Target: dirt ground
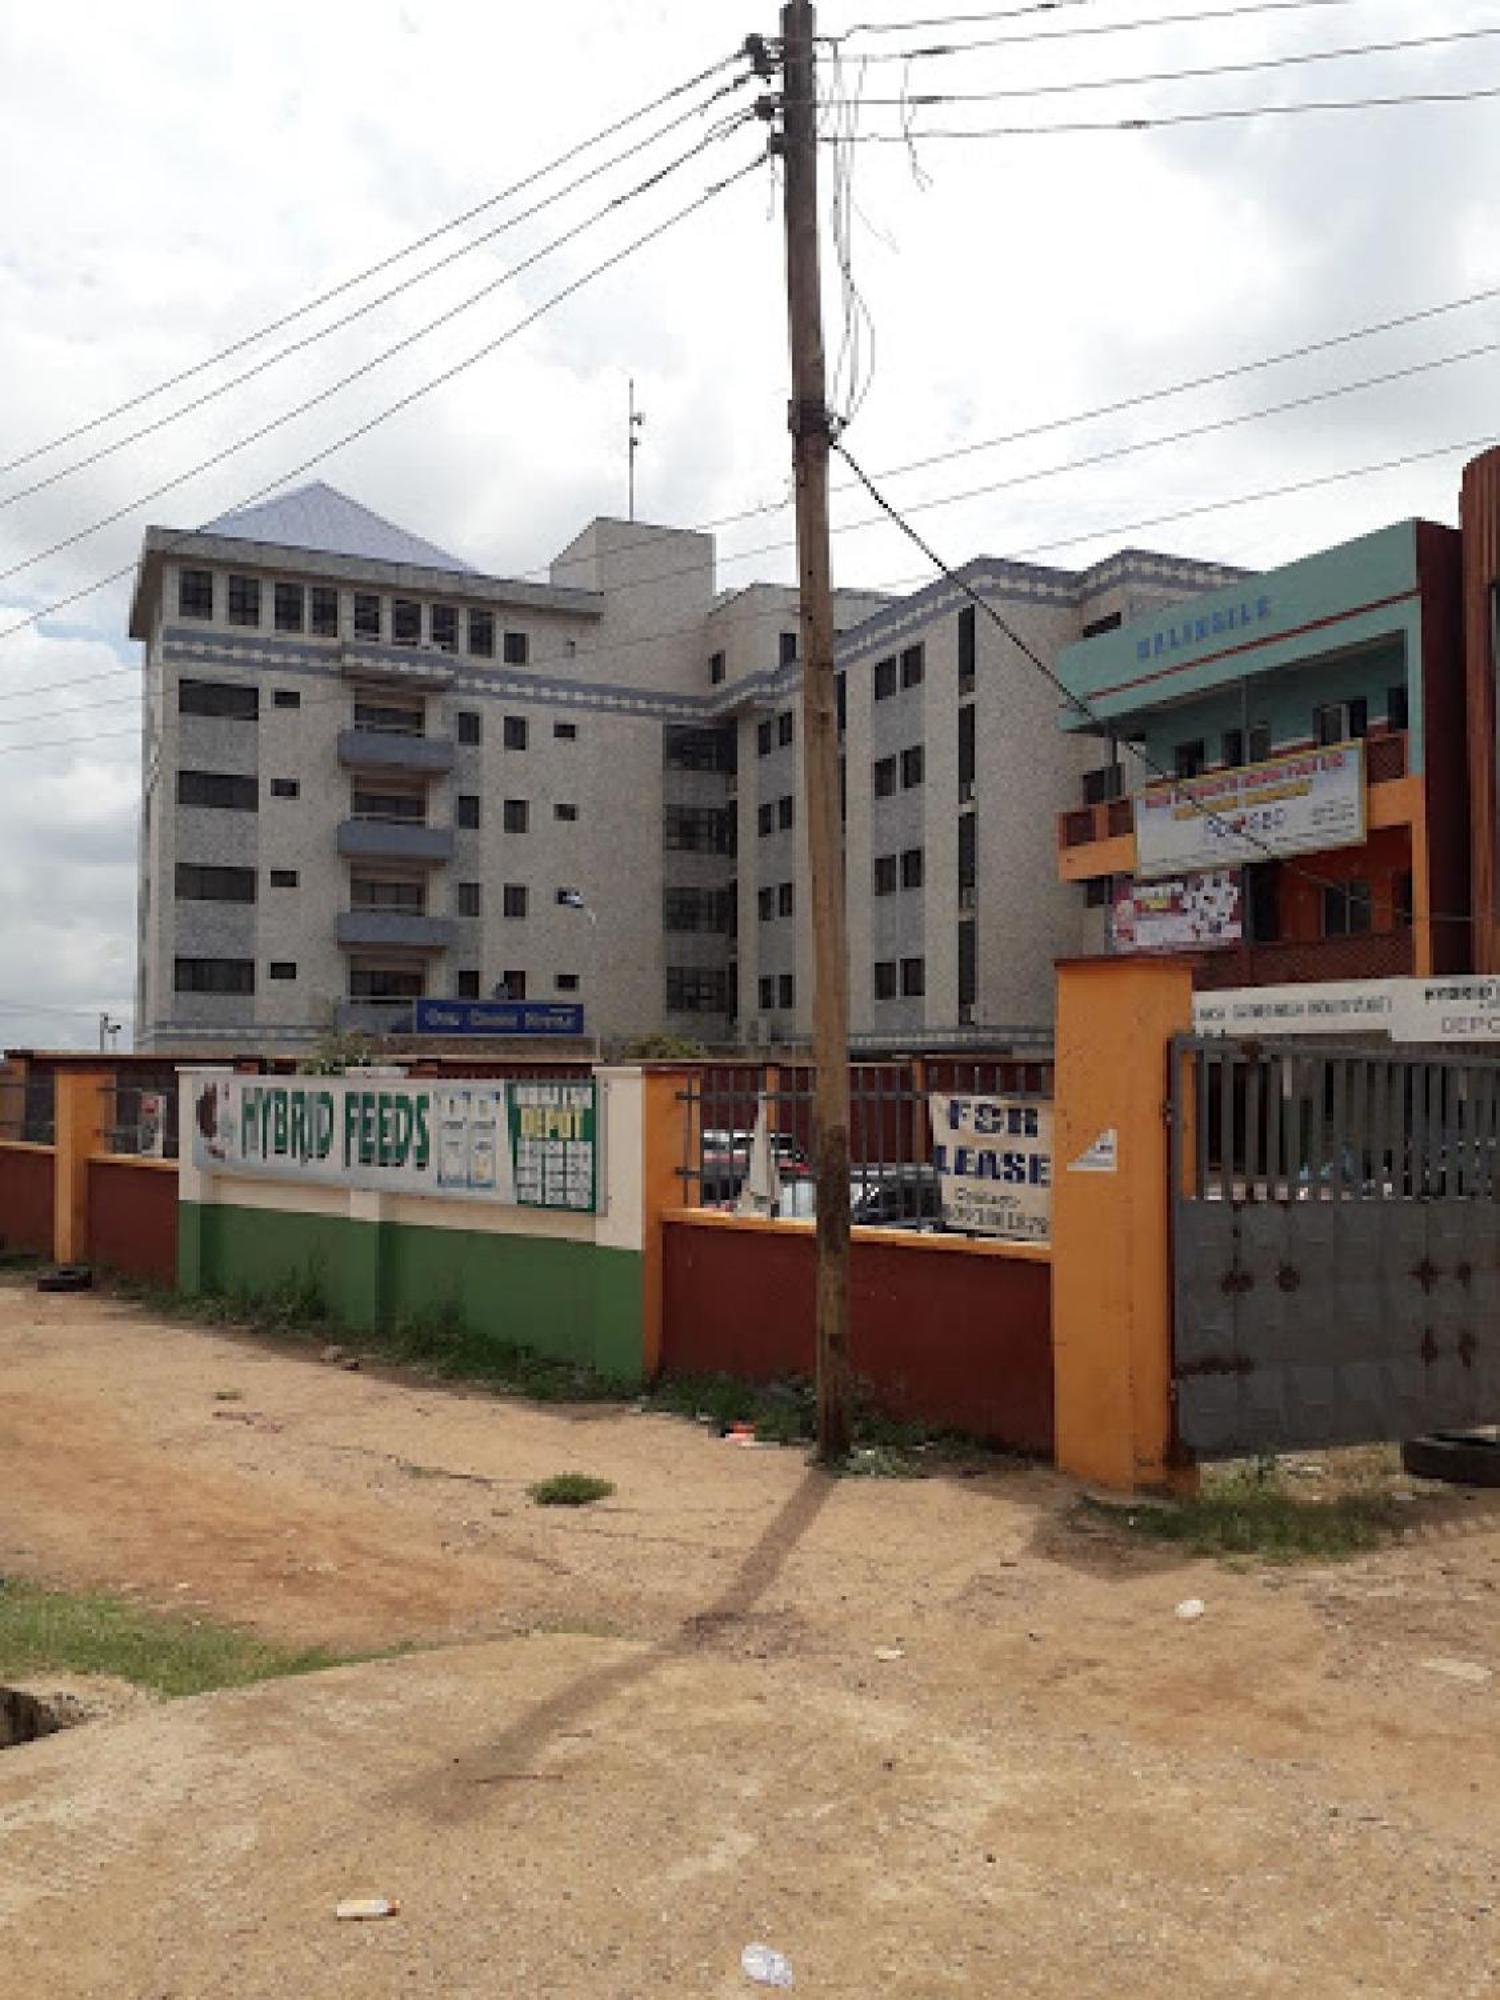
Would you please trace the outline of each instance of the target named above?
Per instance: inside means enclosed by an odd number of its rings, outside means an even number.
[[[546,1410],[341,1368],[99,1299],[46,1296],[0,1285],[0,1571],[127,1593],[299,1642],[415,1651],[319,1675],[139,1710],[0,1755],[0,1993],[4,2000],[385,2000],[385,1996],[748,1994],[740,1948],[761,1939],[785,1952],[809,1995],[918,1995],[1475,1995],[1495,1990],[1500,1928],[1499,1683],[1450,1670],[1500,1667],[1500,1510],[1485,1497],[1423,1496],[1399,1545],[1334,1567],[1231,1569],[1133,1543],[1081,1513],[1066,1481],[1025,1469],[913,1482],[827,1479],[793,1451],[736,1448],[683,1421],[620,1409]],[[528,1482],[570,1468],[613,1479],[614,1498],[579,1512],[531,1506]],[[335,1923],[333,1903],[352,1893],[399,1897],[392,1922]],[[1192,1624],[1173,1611],[1189,1595],[1208,1607]]]

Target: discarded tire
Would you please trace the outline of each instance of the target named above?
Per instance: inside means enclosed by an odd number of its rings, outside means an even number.
[[[36,1290],[52,1292],[75,1292],[90,1289],[92,1285],[92,1272],[87,1266],[67,1265],[39,1274],[36,1281]]]
[[[1404,1442],[1402,1446],[1403,1468],[1412,1476],[1478,1487],[1500,1487],[1500,1440],[1479,1433],[1441,1432]]]

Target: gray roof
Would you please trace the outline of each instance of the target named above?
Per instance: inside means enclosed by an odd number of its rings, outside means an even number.
[[[313,482],[269,500],[229,513],[207,524],[202,533],[282,547],[475,575],[470,564],[389,522],[324,482]]]

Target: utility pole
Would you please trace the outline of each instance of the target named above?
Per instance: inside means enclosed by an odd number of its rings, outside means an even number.
[[[842,824],[840,811],[828,500],[830,427],[827,409],[819,262],[814,8],[810,0],[790,0],[782,9],[782,129],[770,142],[783,160],[788,309],[792,389],[788,420],[792,435],[799,576],[804,784],[814,956],[813,1031],[816,1155],[816,1363],[818,1456],[826,1463],[844,1458],[851,1441],[849,1342],[849,1247],[850,1225],[848,979]]]
[[[644,413],[636,410],[634,392],[634,380],[632,376],[628,382],[628,518],[633,523],[635,519],[635,462],[640,443],[640,433],[645,420]]]

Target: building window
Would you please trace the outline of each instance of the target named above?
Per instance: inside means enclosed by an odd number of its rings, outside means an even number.
[[[792,917],[794,909],[794,884],[789,881],[779,885],[777,891],[777,903],[778,915],[783,918]]]
[[[305,619],[305,588],[299,584],[276,582],[273,593],[273,627],[279,632],[299,633],[303,631]]]
[[[1386,697],[1387,726],[1393,731],[1406,730],[1409,726],[1409,704],[1407,687],[1404,683],[1388,688]]]
[[[1396,928],[1409,928],[1413,921],[1413,875],[1409,870],[1394,876],[1392,884],[1393,918]]]
[[[663,828],[663,844],[668,850],[727,854],[734,851],[733,821],[728,813],[714,808],[679,805],[667,805],[664,811]]]
[[[513,631],[506,631],[503,636],[503,662],[508,665],[525,666],[529,657],[529,647],[528,636],[525,632]]]
[[[425,733],[425,711],[420,703],[414,705],[389,702],[373,702],[356,698],[353,717],[355,729],[373,732],[419,737]]]
[[[480,715],[477,711],[462,710],[457,713],[456,719],[458,744],[469,747],[478,746],[482,739],[482,724]]]
[[[456,802],[456,824],[461,830],[477,830],[480,825],[480,797],[475,794],[458,794]]]
[[[976,607],[969,605],[960,610],[958,617],[958,689],[960,696],[972,692],[975,686],[977,646]]]
[[[351,808],[354,819],[387,823],[426,824],[426,804],[424,795],[416,792],[384,791],[356,788],[352,795]]]
[[[324,586],[313,586],[310,591],[310,628],[312,635],[320,637],[337,637],[339,630],[339,597],[336,589]]]
[[[178,616],[199,620],[211,620],[214,612],[213,572],[201,569],[184,569],[178,572]]]
[[[178,900],[255,903],[257,894],[256,872],[250,868],[178,863],[175,869],[175,893]]]
[[[735,735],[732,728],[693,728],[667,725],[663,731],[664,766],[672,769],[733,773],[737,765]]]
[[[503,803],[503,828],[507,833],[524,834],[529,831],[529,802],[524,799],[506,799]]]
[[[760,837],[770,836],[774,829],[774,804],[768,801],[760,804],[757,810],[757,830]]]
[[[274,981],[294,981],[297,976],[297,966],[295,962],[287,961],[270,961],[268,969],[270,979]]]
[[[1371,890],[1368,882],[1352,880],[1340,885],[1327,885],[1322,892],[1324,936],[1330,938],[1365,934],[1371,930]]]
[[[460,969],[456,976],[456,997],[478,999],[480,994],[479,973],[477,969]]]
[[[762,1011],[769,1012],[775,1008],[775,976],[762,976],[759,980],[758,988],[759,1004]]]
[[[974,922],[963,922],[958,925],[958,1001],[961,1012],[965,1009],[972,1010],[977,998],[977,928]]]
[[[872,775],[874,797],[879,798],[891,796],[896,791],[897,761],[893,755],[878,760],[874,763]]]
[[[250,995],[255,992],[255,969],[253,960],[222,958],[192,958],[178,957],[175,961],[175,989],[178,993]]]
[[[243,626],[258,626],[260,622],[260,608],[261,588],[259,578],[231,575],[228,580],[228,622]]]
[[[526,717],[507,715],[503,719],[503,745],[505,749],[523,751],[528,747],[528,723]]]
[[[350,889],[351,906],[358,909],[378,909],[420,914],[426,910],[426,893],[424,881],[417,879],[386,879],[357,875],[351,878]]]
[[[481,914],[481,884],[477,882],[467,881],[458,883],[457,892],[457,912],[462,918],[478,918]]]
[[[771,720],[767,719],[760,722],[757,726],[756,738],[757,754],[760,758],[770,754],[773,746],[773,733]]]
[[[578,807],[576,803],[570,802],[556,802],[553,811],[555,820],[562,822],[576,822],[578,818]]]
[[[903,851],[900,858],[901,885],[904,890],[917,889],[923,887],[924,875],[924,859],[923,850],[919,847]]]
[[[382,600],[379,594],[356,592],[353,598],[353,629],[356,638],[379,641],[383,632],[382,609]]]
[[[1364,737],[1368,726],[1368,701],[1364,698],[1357,698],[1347,702],[1324,704],[1315,707],[1313,714],[1314,742],[1321,748]]]
[[[570,722],[554,722],[552,734],[555,740],[575,740],[577,736],[577,725]]]
[[[503,972],[501,976],[499,997],[514,1001],[523,1001],[527,996],[527,975],[523,969],[510,969]]]
[[[298,797],[300,792],[299,780],[286,778],[273,778],[270,782],[270,793],[273,798],[294,799]]]
[[[873,887],[875,896],[883,896],[895,893],[898,879],[898,861],[895,854],[875,858],[873,870]]]
[[[792,795],[785,795],[777,801],[777,825],[780,830],[789,830],[794,824],[794,801]]]
[[[258,689],[252,685],[246,686],[185,679],[178,684],[178,706],[180,714],[255,721],[259,711]]]
[[[270,885],[274,888],[296,888],[299,884],[299,874],[297,870],[285,868],[272,868],[269,872]]]
[[[1085,896],[1085,906],[1089,908],[1109,907],[1113,899],[1113,878],[1109,874],[1088,879],[1084,884]]]
[[[794,1005],[794,995],[795,991],[793,974],[783,973],[778,977],[778,1006],[782,1009],[791,1009]]]
[[[791,745],[794,739],[794,714],[789,710],[780,715],[777,720],[777,739],[779,746],[784,747]]]
[[[691,967],[669,967],[666,971],[666,1007],[669,1012],[724,1013],[728,1011],[728,993],[727,976],[722,970]]]
[[[495,624],[494,615],[490,610],[470,609],[467,614],[467,649],[470,655],[486,659],[493,659],[495,650]]]
[[[1206,761],[1206,748],[1202,738],[1177,745],[1174,750],[1174,774],[1179,779],[1190,779],[1203,772]]]
[[[973,702],[963,705],[958,712],[958,795],[961,805],[974,800],[976,783],[976,706]]]
[[[578,991],[580,984],[579,974],[559,972],[554,975],[554,982],[555,990],[559,992],[574,992]]]
[[[503,897],[502,908],[504,917],[508,919],[526,919],[528,912],[528,891],[526,885],[516,884],[504,884],[503,889]]]
[[[663,894],[663,928],[669,931],[711,932],[727,929],[727,911],[720,892],[709,888],[685,887],[667,887]]]
[[[434,604],[430,609],[430,630],[432,643],[440,649],[449,652],[458,652],[458,613],[456,607]]]
[[[181,806],[196,806],[251,811],[258,810],[259,790],[255,777],[180,769],[177,776],[177,803]]]
[[[836,715],[837,729],[840,735],[845,734],[847,721],[847,676],[845,670],[840,670],[835,675]]]
[[[718,685],[724,681],[726,672],[726,657],[724,652],[718,650],[709,657],[709,676],[711,685]]]
[[[1252,723],[1249,730],[1247,746],[1249,763],[1254,764],[1266,761],[1271,755],[1272,742],[1270,724],[1263,722]]]
[[[799,646],[799,634],[796,630],[791,631],[783,630],[779,636],[779,666],[784,667],[794,664],[798,658]]]
[[[924,780],[925,763],[924,746],[916,745],[901,752],[901,784],[904,789],[910,789],[921,785]]]
[[[419,601],[395,597],[392,604],[392,634],[394,642],[399,645],[416,645],[420,643],[422,626],[422,608]]]
[[[958,851],[957,855],[959,904],[961,909],[973,908],[976,896],[977,870],[977,815],[971,813],[960,816],[958,827]]]
[[[897,660],[894,656],[876,662],[873,677],[873,690],[874,700],[879,701],[889,698],[897,692]]]
[[[1236,727],[1223,732],[1221,739],[1221,764],[1227,768],[1239,768],[1244,762],[1244,732]]]
[[[873,973],[873,986],[874,998],[878,1001],[893,999],[897,994],[897,969],[895,961],[879,961],[874,964]]]
[[[900,684],[903,690],[922,684],[925,674],[925,650],[923,644],[919,643],[904,649],[900,656]]]
[[[758,917],[761,922],[771,921],[775,914],[775,890],[773,886],[765,886],[758,889],[757,896]]]
[[[367,966],[351,966],[349,976],[349,994],[351,998],[381,1001],[395,1001],[422,998],[425,988],[424,975],[419,969],[405,967]]]
[[[301,696],[299,690],[289,689],[275,689],[273,693],[273,706],[282,709],[299,709],[301,705]]]
[[[900,986],[903,997],[919,997],[925,994],[925,961],[922,957],[904,958],[900,961]]]

